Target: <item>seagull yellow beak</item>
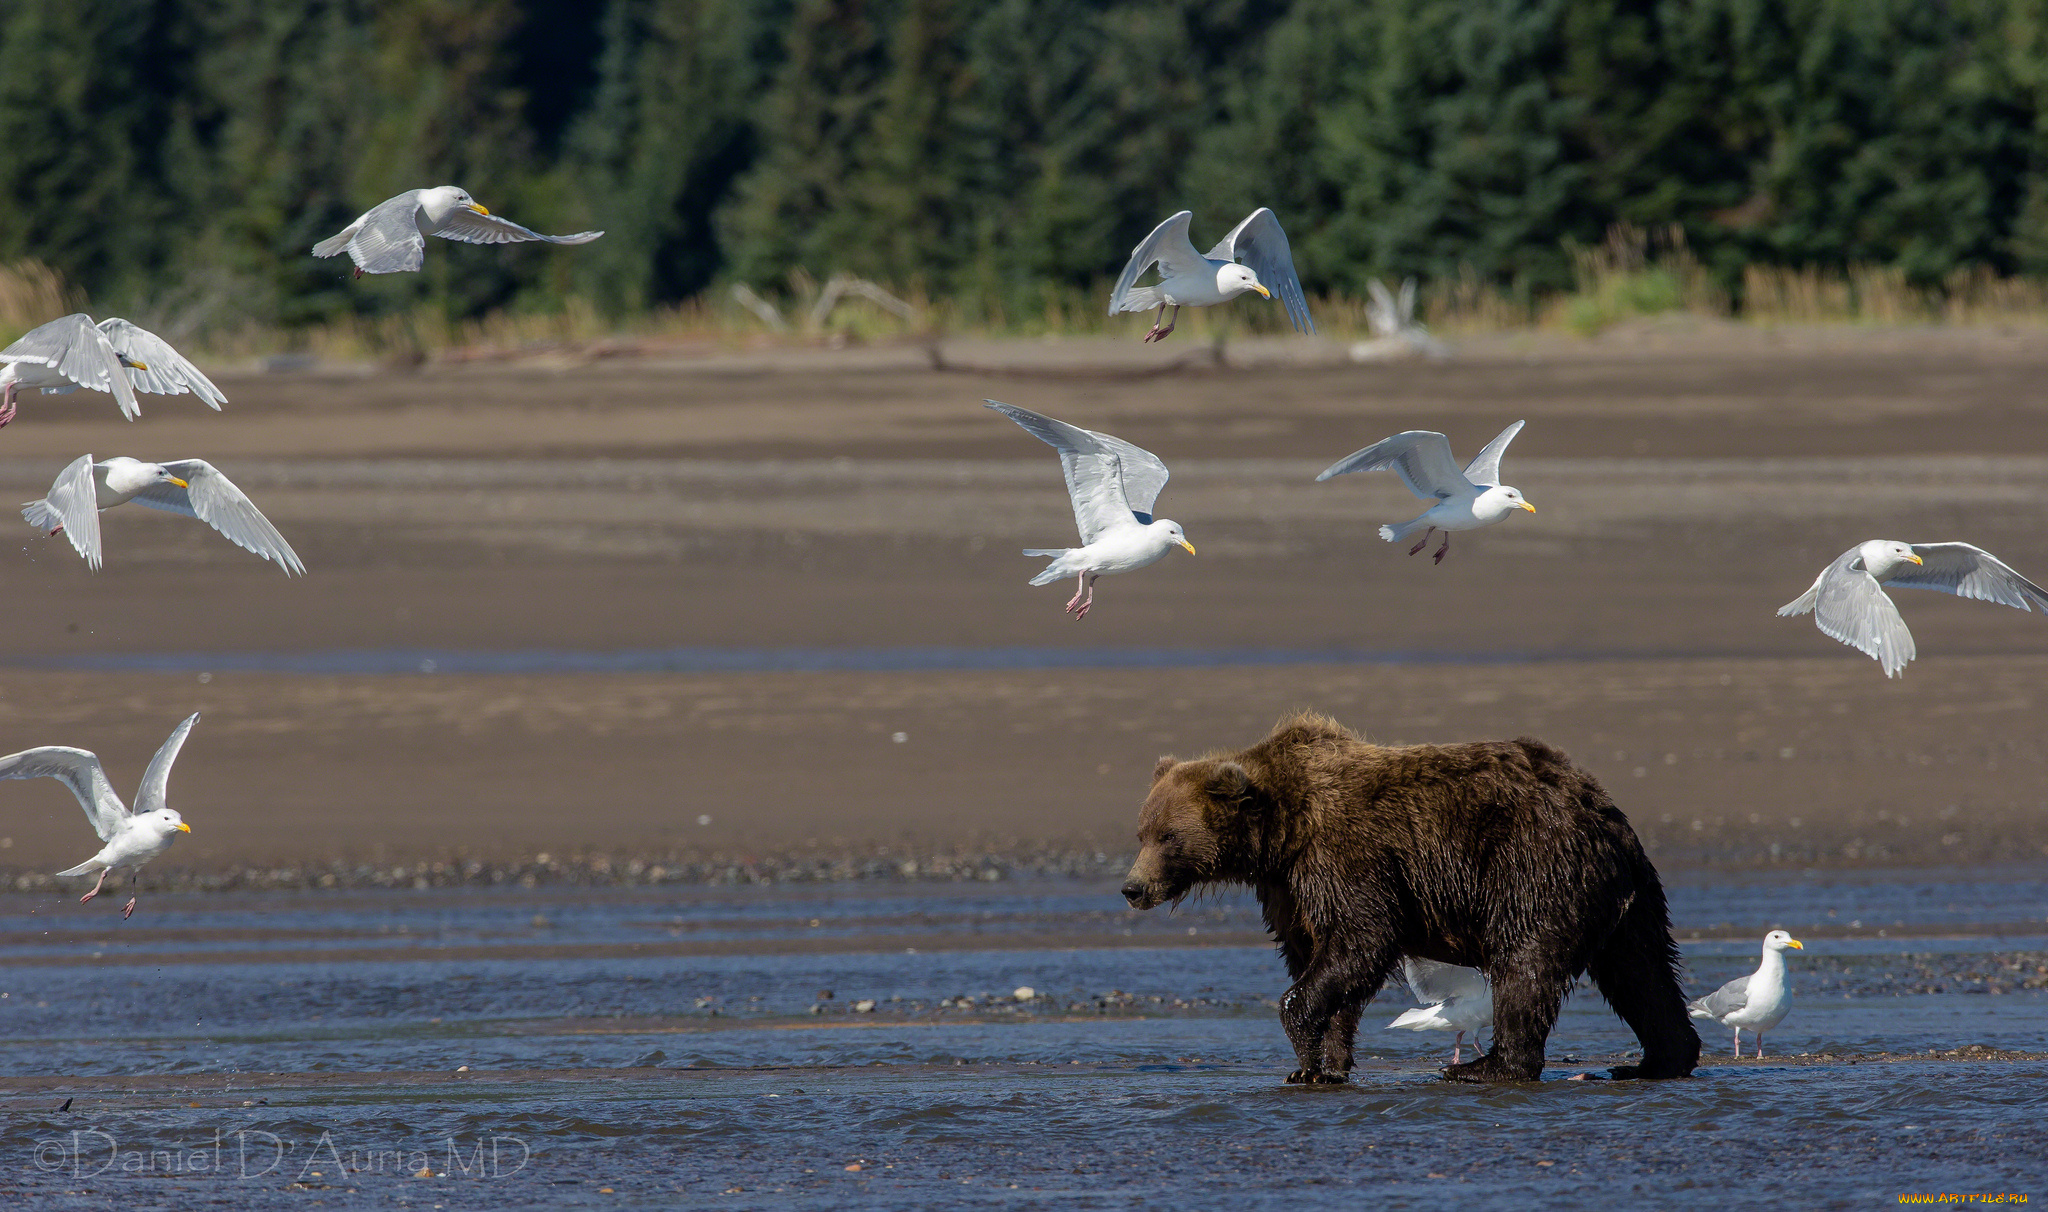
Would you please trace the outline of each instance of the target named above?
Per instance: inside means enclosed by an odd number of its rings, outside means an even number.
[[[1537,512],[1536,507],[1532,504],[1525,501],[1518,503],[1521,508],[1533,514]]]
[[[1196,549],[1191,543],[1184,539],[1179,539],[1178,544],[1184,548],[1192,555],[1196,554]]]
[[[178,832],[190,833],[191,829],[189,825],[182,822],[175,827]]]
[[[129,368],[138,369],[149,369],[148,365],[143,362],[130,359],[123,357],[121,360],[123,365]]]
[[[1272,297],[1269,289],[1260,284],[1255,284],[1250,288],[1256,291],[1264,297],[1269,299]]]
[[[1906,558],[1917,565],[1924,565],[1924,560],[1916,554],[1909,554]]]
[[[1786,945],[1792,948],[1803,950],[1803,945],[1798,939],[1789,939]]]
[[[471,202],[468,208],[480,215],[489,216],[490,214],[487,208],[478,203]]]
[[[186,480],[175,477],[170,477],[168,482],[180,488],[188,488],[189,484]]]

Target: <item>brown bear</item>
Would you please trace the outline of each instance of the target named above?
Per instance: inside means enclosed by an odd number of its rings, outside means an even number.
[[[1546,1038],[1574,981],[1584,972],[1644,1046],[1641,1064],[1613,1069],[1615,1078],[1672,1078],[1690,1075],[1701,1051],[1678,979],[1678,955],[1659,878],[1627,820],[1595,779],[1554,748],[1534,739],[1390,748],[1369,744],[1329,718],[1307,713],[1281,722],[1267,739],[1242,751],[1187,761],[1161,758],[1140,818],[1139,853],[1122,892],[1134,909],[1148,909],[1206,885],[1236,883],[1253,887],[1294,982],[1280,1003],[1280,1018],[1300,1063],[1289,1083],[1342,1083],[1351,1067],[1359,1015],[1405,955],[1479,968],[1494,986],[1495,1039],[1485,1056],[1443,1071],[1461,1081],[1536,1081],[1544,1067]]]

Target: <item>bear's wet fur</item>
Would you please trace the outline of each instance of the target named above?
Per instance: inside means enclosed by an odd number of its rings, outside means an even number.
[[[1346,1081],[1360,1012],[1406,955],[1481,969],[1492,982],[1496,1031],[1491,1049],[1479,1059],[1444,1070],[1453,1081],[1539,1080],[1547,1036],[1575,979],[1584,972],[1643,1044],[1641,1064],[1613,1069],[1614,1078],[1676,1078],[1691,1074],[1701,1051],[1678,979],[1679,958],[1660,881],[1630,824],[1596,780],[1561,752],[1535,739],[1391,748],[1370,744],[1326,716],[1304,714],[1282,721],[1266,739],[1244,750],[1187,761],[1161,758],[1140,818],[1140,852],[1122,892],[1135,908],[1148,909],[1205,885],[1237,883],[1253,887],[1294,982],[1281,1001],[1280,1017],[1299,1061],[1293,1084]]]

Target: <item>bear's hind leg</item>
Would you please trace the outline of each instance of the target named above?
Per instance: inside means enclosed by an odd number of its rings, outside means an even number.
[[[1652,888],[1648,895],[1639,894],[1624,913],[1622,921],[1592,957],[1586,971],[1606,1001],[1635,1034],[1643,1048],[1643,1061],[1638,1065],[1616,1067],[1611,1073],[1615,1079],[1663,1079],[1689,1076],[1698,1064],[1701,1048],[1677,974],[1678,952],[1669,932],[1661,889]]]

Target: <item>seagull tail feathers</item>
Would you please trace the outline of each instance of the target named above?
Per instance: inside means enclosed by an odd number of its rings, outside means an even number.
[[[1152,286],[1130,288],[1112,302],[1109,313],[1112,317],[1120,312],[1144,312],[1160,306],[1163,302],[1158,289]]]
[[[331,257],[339,254],[346,249],[354,233],[353,226],[351,228],[317,243],[312,249],[312,255],[319,257]]]
[[[1063,558],[1075,549],[1025,549],[1023,555],[1035,557],[1052,557],[1054,562],[1030,580],[1029,584],[1033,586],[1042,586],[1065,578],[1075,571],[1064,566]]]
[[[1419,520],[1395,525],[1383,525],[1379,527],[1378,534],[1384,541],[1397,542],[1404,540],[1421,528],[1421,524]]]
[[[95,860],[89,860],[83,863],[66,870],[55,873],[57,877],[74,877],[94,874],[101,869],[102,865]]]
[[[1436,1015],[1439,1007],[1432,1005],[1409,1009],[1387,1024],[1385,1029],[1403,1028],[1413,1030],[1427,1030],[1447,1025]]]
[[[61,517],[45,498],[22,505],[22,514],[28,523],[46,534],[62,525]]]

